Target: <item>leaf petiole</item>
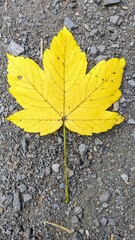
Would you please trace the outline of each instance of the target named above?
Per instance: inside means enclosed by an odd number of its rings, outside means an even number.
[[[67,155],[66,140],[66,129],[64,123],[63,125],[63,130],[64,144],[64,168],[65,182],[65,189],[66,203],[69,203],[69,194],[68,179],[68,174],[67,159]]]

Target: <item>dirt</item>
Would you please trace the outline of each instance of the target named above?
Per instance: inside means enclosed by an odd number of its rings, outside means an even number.
[[[135,103],[135,8],[135,0],[122,0],[118,3],[105,6],[103,0],[43,0],[17,0],[0,0],[0,7],[0,116],[0,189],[0,240],[103,240],[135,240]],[[34,59],[42,68],[42,62],[40,58],[41,50],[41,38],[44,44],[44,49],[48,48],[53,37],[64,25],[65,17],[69,18],[66,24],[70,29],[80,46],[82,50],[86,52],[89,64],[88,69],[92,68],[100,59],[108,59],[114,57],[124,57],[127,62],[122,85],[122,97],[119,102],[119,111],[125,118],[124,122],[105,133],[86,137],[67,131],[67,155],[71,176],[69,180],[70,198],[70,204],[65,204],[65,184],[63,166],[63,139],[62,128],[53,134],[42,137],[37,134],[26,133],[6,120],[7,116],[20,109],[19,106],[8,92],[7,76],[7,63],[6,52],[11,51],[10,46],[11,41],[18,43],[22,50],[19,54]],[[74,231],[71,234],[45,223],[46,220],[63,226]],[[85,154],[81,157],[79,148],[82,143],[85,149]],[[59,167],[58,172],[53,171],[52,165],[56,163]]]

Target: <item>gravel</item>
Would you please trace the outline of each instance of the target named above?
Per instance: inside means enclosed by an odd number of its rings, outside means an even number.
[[[12,54],[13,55],[17,56],[24,52],[24,47],[23,47],[17,43],[13,40],[11,40],[11,41],[7,48],[8,53]]]
[[[18,191],[14,193],[13,198],[13,208],[15,212],[17,212],[21,210],[21,201],[19,191]]]
[[[57,163],[52,165],[52,169],[55,173],[59,173],[60,166],[61,165]]]
[[[110,226],[114,226],[112,227],[116,226],[116,220],[113,218],[109,218],[108,221],[108,225]]]
[[[102,202],[103,203],[104,202],[108,202],[111,196],[110,192],[107,190],[101,194],[99,199],[101,203]]]
[[[110,22],[114,24],[117,24],[119,19],[119,16],[117,15],[112,15],[114,16],[110,16]]]
[[[128,182],[128,175],[124,173],[122,175],[121,173],[121,178],[126,182]]]
[[[26,185],[24,184],[20,184],[18,187],[18,188],[20,192],[21,193],[25,192],[27,189]]]
[[[78,240],[123,239],[135,239],[135,220],[134,216],[135,208],[134,200],[135,164],[135,89],[135,61],[134,57],[135,47],[134,35],[135,19],[135,0],[114,1],[110,0],[73,0],[69,1],[59,0],[34,1],[18,0],[7,1],[3,0],[0,4],[0,216],[0,240],[20,240],[24,239],[37,240],[49,240],[53,239],[72,240]],[[6,52],[19,56],[29,57],[43,68],[42,61],[40,57],[43,43],[43,50],[49,48],[52,39],[65,24],[70,30],[79,44],[81,51],[85,51],[88,62],[87,73],[101,60],[116,57],[125,57],[127,63],[121,87],[122,96],[117,107],[115,103],[107,110],[119,112],[124,117],[124,121],[107,132],[86,136],[82,136],[66,129],[67,151],[67,162],[69,170],[69,204],[65,204],[65,185],[63,155],[63,132],[60,128],[54,133],[42,136],[37,133],[28,133],[6,120],[10,114],[22,108],[8,92],[7,76],[7,63]],[[63,226],[73,230],[73,234],[69,234],[62,230],[48,224],[43,224],[46,220]],[[64,42],[60,42],[59,51]],[[78,65],[73,64],[76,71]]]
[[[128,81],[129,85],[132,85],[130,86],[135,87],[135,81],[131,79],[131,80]]]
[[[26,193],[27,194],[23,194],[23,199],[25,203],[29,203],[32,199],[32,196],[30,194]]]
[[[97,54],[97,50],[96,46],[92,45],[90,51],[91,55],[96,55]]]
[[[104,5],[107,6],[112,4],[116,4],[121,2],[121,0],[104,0]]]
[[[79,222],[79,220],[77,216],[75,215],[73,215],[71,219],[71,223],[74,224],[78,224]]]
[[[75,28],[76,27],[72,20],[68,17],[65,17],[64,23],[64,27],[65,26],[70,30]]]
[[[88,150],[88,146],[84,144],[80,144],[79,147],[79,153],[82,158],[85,156]]]
[[[100,223],[101,221],[101,225],[104,226],[106,225],[108,221],[107,218],[103,217],[102,216]]]

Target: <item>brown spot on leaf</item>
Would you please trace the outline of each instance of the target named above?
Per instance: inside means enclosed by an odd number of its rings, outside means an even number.
[[[16,77],[20,80],[23,78],[21,77],[23,76],[19,75]]]

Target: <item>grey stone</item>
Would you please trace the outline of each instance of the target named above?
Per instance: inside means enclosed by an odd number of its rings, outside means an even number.
[[[95,29],[93,29],[90,31],[89,36],[92,37],[96,35],[98,31],[97,31],[96,27]]]
[[[101,3],[102,0],[96,0],[94,1],[98,4]]]
[[[28,147],[29,143],[27,139],[25,138],[24,137],[21,141],[21,143],[24,154],[26,154],[28,150]]]
[[[75,28],[76,27],[72,20],[68,17],[65,17],[64,23],[64,27],[65,26],[70,30]]]
[[[52,170],[56,173],[58,173],[59,172],[60,164],[57,163],[52,165]]]
[[[94,61],[95,61],[96,64],[101,61],[104,60],[108,59],[107,58],[107,57],[103,55],[100,55],[96,57]]]
[[[108,225],[113,226],[117,225],[116,224],[116,220],[113,218],[109,218],[108,221]]]
[[[116,101],[113,105],[113,111],[118,111],[119,109],[119,101]]]
[[[4,106],[0,106],[0,114],[2,114],[4,112],[5,108]]]
[[[83,210],[82,207],[78,206],[74,208],[74,214],[77,215],[81,214]]]
[[[132,85],[130,86],[135,87],[135,81],[134,80],[130,80],[128,81],[129,85]]]
[[[91,56],[92,55],[96,55],[97,54],[97,50],[96,46],[92,45],[90,51]]]
[[[1,179],[3,183],[4,182],[8,180],[7,176],[3,175],[1,175]]]
[[[103,208],[107,208],[108,206],[108,204],[106,203],[104,203],[102,204]]]
[[[8,206],[9,205],[10,205],[13,199],[13,196],[10,194],[9,194],[5,197],[4,202],[4,204]]]
[[[96,146],[99,145],[103,145],[103,143],[99,138],[95,138],[95,140],[94,141]]]
[[[4,210],[0,205],[0,213],[1,215],[4,211]]]
[[[13,196],[13,208],[15,212],[17,212],[21,210],[21,202],[20,195],[19,191],[16,191]]]
[[[79,222],[79,221],[78,217],[74,215],[73,217],[72,215],[71,222],[73,224],[78,224]]]
[[[135,138],[135,129],[133,129],[131,136]]]
[[[102,226],[105,226],[106,225],[108,221],[107,218],[103,217],[102,217],[101,221],[100,221]]]
[[[132,124],[130,125],[135,124],[135,120],[134,119],[130,117],[127,122],[127,124]]]
[[[21,193],[25,191],[26,191],[27,188],[25,184],[20,184],[18,187],[18,188]]]
[[[13,40],[12,39],[9,45],[8,44],[7,50],[9,53],[14,55],[17,56],[24,52],[24,47],[23,47],[17,43]]]
[[[114,16],[110,16],[110,22],[114,24],[118,24],[117,23],[119,19],[119,16],[117,15],[112,15]]]
[[[105,49],[105,45],[100,45],[98,46],[97,47],[97,48],[100,53],[104,53]]]
[[[61,144],[62,144],[62,138],[60,137],[58,137],[58,143]]]
[[[70,240],[83,240],[83,238],[80,232],[75,232],[74,234],[73,232],[72,239]]]
[[[109,191],[107,190],[101,194],[99,199],[101,203],[102,201],[102,203],[105,202],[106,202],[110,199],[111,195]]]
[[[79,232],[83,235],[85,231],[83,230],[85,229],[79,229]]]
[[[74,175],[74,171],[69,168],[68,169],[68,177],[70,178]]]
[[[59,185],[59,189],[64,189],[65,188],[65,184],[63,183],[62,183]]]
[[[23,194],[23,199],[25,203],[27,203],[31,201],[32,197],[31,195],[26,193],[27,194]]]
[[[88,150],[88,146],[84,144],[80,144],[79,147],[79,152],[81,157],[83,158],[87,152]]]
[[[121,178],[126,182],[128,182],[128,175],[124,173],[122,175],[121,173]]]
[[[47,175],[48,177],[51,173],[51,168],[50,167],[46,167],[45,170],[46,177]]]
[[[110,39],[113,41],[117,41],[116,40],[118,36],[118,33],[117,32],[115,32],[113,33],[112,34]]]
[[[106,6],[113,4],[116,4],[121,2],[121,0],[104,0],[103,4]]]
[[[96,227],[99,227],[100,226],[100,222],[96,217],[96,220],[95,218],[93,222]]]

